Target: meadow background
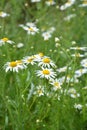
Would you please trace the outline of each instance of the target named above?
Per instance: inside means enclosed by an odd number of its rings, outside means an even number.
[[[72,4],[71,3],[73,2],[69,1],[71,7],[67,7],[63,10],[61,10],[61,6],[65,4],[68,0],[55,0],[55,4],[51,5],[53,3],[46,4],[47,0],[42,0],[38,2],[33,2],[29,0],[0,0],[0,130],[87,130],[87,3],[85,0],[85,6],[81,6],[83,3],[83,1],[77,0]],[[40,75],[37,74],[37,71],[43,68],[49,69],[51,68],[56,74],[52,73],[51,77],[41,77],[43,75],[40,70]],[[27,23],[34,23],[38,29],[33,35],[30,33],[35,31],[30,28],[30,32],[26,29]],[[13,72],[15,65],[11,66],[10,62],[11,63],[17,60],[22,62],[17,64],[23,64],[22,68],[17,68],[17,72]],[[45,56],[46,60],[48,59],[53,61],[53,66],[48,65],[48,62],[45,67],[41,61]],[[23,61],[28,57],[32,59],[28,63]],[[5,17],[2,15],[2,11],[6,13]],[[36,61],[31,58],[31,57],[37,57]],[[50,74],[46,73],[46,76]],[[11,40],[9,45],[9,40]]]

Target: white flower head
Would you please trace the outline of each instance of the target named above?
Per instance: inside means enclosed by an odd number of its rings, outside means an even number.
[[[36,56],[31,55],[33,56],[27,56],[23,58],[23,62],[28,65],[29,64],[34,65],[35,63],[35,59],[34,61],[35,57]]]
[[[42,0],[31,0],[32,3],[36,2],[40,2]]]
[[[39,97],[44,95],[45,93],[44,86],[38,85],[40,86],[36,86],[36,89],[33,94],[39,96]]]
[[[50,68],[50,65],[52,67],[56,67],[56,65],[54,63],[49,57],[45,56],[40,60],[39,61],[38,66],[46,67]]]
[[[42,68],[42,70],[37,70],[36,72],[37,76],[39,76],[41,78],[52,79],[56,77],[56,73],[52,70],[54,69]]]
[[[0,13],[0,17],[4,18],[5,17],[10,16],[10,15],[2,11]]]
[[[17,72],[21,69],[25,69],[26,67],[26,65],[21,61],[23,60],[15,60],[17,61],[7,62],[4,66],[4,68],[6,72],[10,71]]]
[[[75,0],[68,0],[68,2],[67,2],[59,8],[61,9],[59,10],[64,10],[72,6],[75,2]]]
[[[5,43],[14,44],[14,42],[5,37],[5,38],[0,39],[0,46],[4,45]]]
[[[53,0],[48,0],[45,2],[47,6],[54,5],[57,3]]]
[[[52,79],[50,82],[50,84],[54,87],[52,89],[55,91],[60,90],[58,89],[62,89],[61,88],[62,83],[57,79]]]
[[[49,32],[43,32],[42,34],[42,38],[43,37],[45,41],[50,39],[52,36]]]

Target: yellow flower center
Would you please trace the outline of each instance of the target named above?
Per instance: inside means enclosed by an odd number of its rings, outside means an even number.
[[[37,90],[38,94],[42,94],[42,90],[38,90],[38,92]]]
[[[12,61],[11,63],[10,61],[10,67],[16,67],[17,66],[17,62],[16,61]]]
[[[50,59],[48,58],[44,58],[43,61],[45,63],[50,63]]]
[[[31,58],[27,59],[28,62],[32,62],[34,58],[35,57],[29,57]]]
[[[8,40],[8,38],[3,38],[2,40],[5,42],[9,41]]]
[[[39,53],[39,56],[42,57],[45,55],[43,53]]]
[[[52,1],[54,0],[49,0],[50,3],[54,2]]]
[[[30,27],[29,30],[33,32],[34,32],[34,29]]]
[[[54,86],[59,87],[60,87],[60,83],[56,82],[55,81]]]
[[[78,53],[74,55],[77,57],[80,57],[80,53]]]
[[[50,73],[50,71],[46,69],[44,69],[43,72],[44,75],[49,75]]]
[[[69,0],[66,2],[70,4],[72,2]]]
[[[83,1],[83,4],[87,4],[87,1]]]

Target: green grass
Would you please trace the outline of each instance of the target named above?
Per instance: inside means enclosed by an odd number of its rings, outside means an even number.
[[[87,47],[87,11],[87,7],[77,7],[81,2],[77,2],[72,6],[63,11],[56,7],[58,7],[58,1],[56,0],[57,4],[49,7],[46,5],[44,0],[38,3],[32,3],[26,0],[18,0],[20,1],[14,0],[7,1],[5,0],[0,0],[0,11],[6,12],[11,15],[4,18],[0,17],[0,39],[7,37],[9,39],[15,42],[15,43],[11,45],[7,43],[4,45],[0,46],[0,130],[87,130],[87,94],[86,90],[87,84],[87,71],[82,75],[77,78],[79,82],[75,82],[75,71],[81,69],[87,69],[87,66],[85,67],[81,66],[81,61],[87,58],[87,48],[85,51],[79,50],[71,50],[70,47],[77,47],[75,46],[83,47]],[[55,64],[57,68],[53,68],[57,75],[55,78],[59,79],[65,76],[64,82],[62,82],[61,89],[54,91],[53,87],[48,79],[38,77],[36,73],[37,70],[41,70],[41,67],[37,63],[33,65],[29,64],[26,69],[20,70],[17,72],[19,73],[10,71],[6,72],[4,66],[7,62],[11,62],[16,60],[20,60],[27,56],[35,55],[43,52],[44,55],[49,57]],[[39,28],[39,32],[34,35],[30,35],[22,28],[18,26],[21,24],[26,25],[27,22],[35,22],[37,27]],[[52,27],[56,28],[54,32],[52,32],[52,37],[48,39],[46,42],[42,36],[42,30],[47,31]],[[76,14],[76,16],[72,18],[68,21],[64,21],[64,18],[71,14]],[[66,71],[59,73],[58,69],[67,65]],[[40,96],[40,91],[38,91],[39,85],[44,90],[44,94]],[[75,90],[74,95],[74,99],[69,92],[72,87]],[[80,57],[78,56],[72,57],[72,54],[76,54],[80,53],[84,55],[84,57]],[[82,105],[82,108],[75,108],[75,104],[79,104]],[[22,43],[25,45],[20,48],[17,47],[18,43]],[[55,37],[59,37],[59,41],[55,42]],[[72,45],[73,41],[75,41],[76,45]],[[67,76],[71,79],[67,82]],[[62,4],[67,1],[61,0]],[[58,44],[60,46],[55,46]],[[85,63],[87,64],[87,59]],[[71,69],[68,68],[71,67]]]

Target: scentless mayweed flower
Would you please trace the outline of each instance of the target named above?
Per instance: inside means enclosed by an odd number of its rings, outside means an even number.
[[[48,68],[52,67],[56,67],[56,65],[54,63],[49,57],[45,56],[40,60],[39,61],[38,66],[44,67],[48,67]]]
[[[52,79],[49,83],[54,87],[52,89],[55,91],[60,90],[58,89],[62,89],[61,88],[62,83],[57,79]]]
[[[75,102],[74,107],[75,108],[79,110],[83,110],[82,109],[83,106],[80,104],[76,104]]]
[[[87,68],[87,58],[86,57],[85,59],[81,60],[80,64],[81,62],[81,66],[84,66],[82,67]]]
[[[53,0],[48,0],[45,2],[47,6],[54,5],[57,3]]]
[[[76,46],[78,47],[70,47],[71,50],[76,50],[87,51],[87,47],[80,47]]]
[[[85,57],[85,55],[84,54],[77,53],[73,54],[70,56],[80,58],[81,57]]]
[[[81,94],[77,93],[76,89],[72,88],[71,87],[68,91],[68,95],[69,93],[70,97],[75,98],[80,97],[80,95]]]
[[[40,2],[42,0],[31,0],[32,4],[34,2]]]
[[[41,78],[52,79],[56,77],[56,72],[53,71],[53,69],[43,68],[41,69],[43,70],[38,70],[36,71],[36,75]]]
[[[7,62],[4,66],[4,68],[6,72],[10,71],[17,72],[22,69],[25,69],[26,67],[26,65],[21,61],[23,60],[17,60],[15,61]]]
[[[3,44],[7,43],[11,44],[16,43],[12,41],[5,37],[1,39],[0,40],[0,46],[5,45]]]
[[[24,45],[23,43],[18,43],[17,46],[17,48],[21,48],[25,46]]]
[[[76,14],[71,14],[65,17],[64,18],[65,21],[69,21],[73,18],[76,17]]]
[[[87,68],[81,68],[83,69],[76,70],[75,73],[75,77],[81,77],[82,75],[87,73]]]
[[[85,0],[82,2],[83,3],[78,6],[80,7],[86,7],[87,5],[87,0]]]
[[[40,86],[36,86],[36,89],[33,94],[39,96],[39,97],[44,95],[45,93],[44,86],[38,85]]]
[[[34,35],[39,32],[39,30],[36,26],[35,24],[30,22],[31,23],[26,23],[26,25],[24,25],[20,24],[19,26],[23,28],[23,29],[27,31],[28,34]]]
[[[27,56],[23,58],[23,62],[27,65],[29,64],[34,65],[35,63],[34,58],[35,60],[35,56],[31,55],[33,56]]]
[[[43,37],[45,41],[50,39],[52,36],[49,32],[43,32],[42,34],[42,38]]]
[[[60,8],[61,11],[67,9],[67,8],[72,6],[75,2],[75,0],[68,0],[69,1],[64,4],[64,6],[63,4]]]
[[[4,18],[5,17],[10,16],[10,15],[2,11],[0,13],[0,17]]]

